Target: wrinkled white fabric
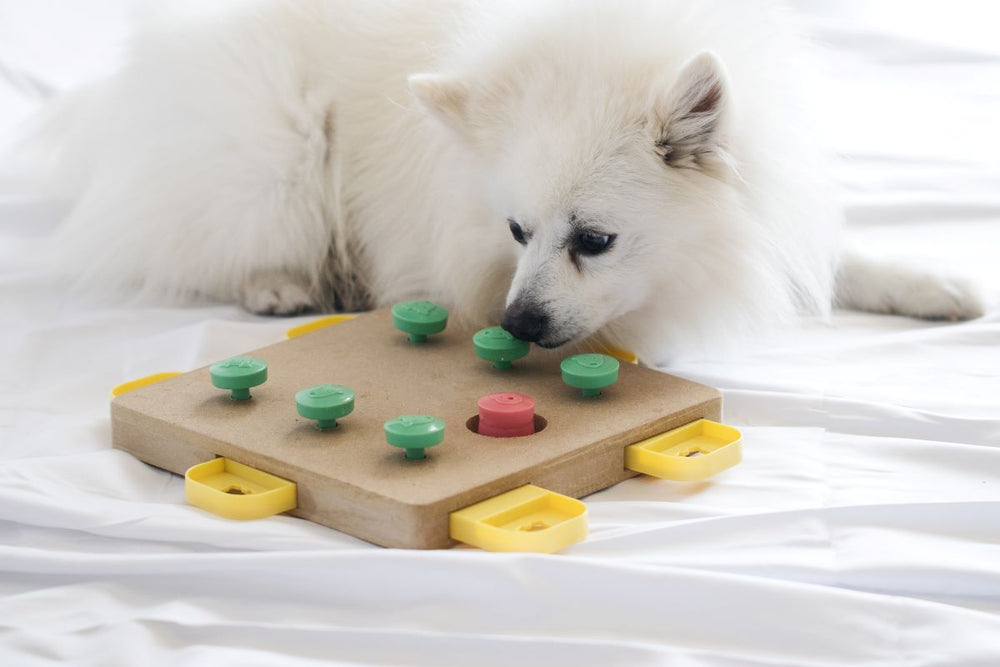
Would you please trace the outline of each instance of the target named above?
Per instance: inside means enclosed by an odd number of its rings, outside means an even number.
[[[280,339],[293,321],[252,317],[231,306],[167,308],[82,301],[47,283],[31,262],[59,218],[56,204],[34,200],[11,179],[0,184],[0,662],[4,665],[397,665],[1000,665],[1000,212],[1000,42],[996,41],[997,10],[984,3],[818,3],[802,0],[793,6],[829,49],[815,78],[826,105],[848,219],[862,243],[939,267],[961,269],[981,282],[991,303],[985,319],[955,325],[846,312],[769,336],[740,353],[682,362],[669,370],[724,390],[726,421],[744,430],[745,462],[708,482],[681,484],[638,477],[590,497],[591,537],[557,556],[492,554],[466,548],[429,552],[382,549],[312,523],[284,516],[248,523],[225,521],[184,504],[182,480],[109,448],[108,390],[124,380],[162,370],[188,370]],[[16,135],[16,123],[37,106],[30,89],[39,82],[59,89],[113,66],[132,5],[122,0],[80,4],[0,0],[0,137]]]

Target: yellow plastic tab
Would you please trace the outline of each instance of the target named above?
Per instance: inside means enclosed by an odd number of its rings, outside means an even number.
[[[320,318],[288,329],[285,334],[287,339],[295,338],[308,333],[354,319],[358,314],[337,314]]]
[[[173,371],[171,372],[164,372],[153,374],[127,382],[118,385],[113,388],[111,392],[112,398],[116,397],[133,390],[180,375],[182,373]]]
[[[705,419],[701,419],[691,423],[626,447],[625,452],[625,467],[630,470],[669,480],[682,481],[702,480],[739,463],[742,458],[741,433],[735,428]]]
[[[604,345],[602,350],[598,350],[598,351],[613,357],[625,363],[636,364],[639,362],[636,354],[628,350],[610,345]]]
[[[594,353],[605,354],[625,363],[638,364],[638,358],[636,354],[623,348],[618,347],[596,340],[589,340],[584,344],[584,348]]]
[[[490,551],[552,553],[559,551],[584,539],[587,534],[587,507],[578,500],[528,484],[449,514],[449,531],[452,539]]]
[[[188,503],[228,519],[246,520],[263,518],[294,509],[297,505],[297,487],[295,483],[231,460],[220,457],[192,467],[185,473],[185,498]]]

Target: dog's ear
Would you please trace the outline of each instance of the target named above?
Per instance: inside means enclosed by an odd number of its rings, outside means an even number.
[[[690,60],[681,70],[675,81],[666,93],[659,97],[654,109],[653,124],[656,151],[667,165],[678,167],[693,167],[698,165],[704,157],[718,153],[721,148],[721,128],[729,101],[724,68],[716,56],[709,52],[704,52]]]
[[[407,82],[412,93],[423,106],[446,124],[456,130],[463,131],[468,123],[467,116],[470,96],[468,87],[457,78],[446,74],[428,73],[410,75]]]

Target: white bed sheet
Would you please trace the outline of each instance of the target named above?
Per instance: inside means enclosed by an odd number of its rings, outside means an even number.
[[[165,369],[187,370],[280,339],[293,321],[253,317],[231,306],[176,308],[132,307],[73,300],[45,281],[30,260],[58,220],[57,206],[33,200],[10,179],[0,194],[0,664],[547,665],[1000,665],[1000,213],[1000,43],[995,42],[996,10],[985,3],[801,2],[794,7],[831,48],[816,79],[827,99],[842,194],[853,230],[869,245],[970,273],[988,293],[990,313],[978,321],[950,325],[845,312],[768,338],[736,356],[686,361],[670,370],[723,389],[727,420],[745,432],[745,462],[707,483],[682,484],[636,478],[588,498],[592,535],[560,555],[503,555],[462,548],[431,552],[383,549],[289,516],[248,523],[229,522],[183,504],[183,480],[109,448],[108,389],[122,380]],[[113,63],[130,3],[111,0],[84,4],[0,2],[0,136],[37,105],[24,91],[36,80],[57,88],[91,77]]]

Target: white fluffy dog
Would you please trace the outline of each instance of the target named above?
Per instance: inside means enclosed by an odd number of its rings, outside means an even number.
[[[50,130],[60,143],[58,183],[76,202],[55,250],[69,275],[164,293],[238,300],[255,313],[294,313],[309,309],[357,309],[420,296],[438,300],[474,325],[500,321],[518,336],[549,348],[597,334],[653,363],[761,323],[828,309],[837,269],[839,216],[831,202],[799,94],[801,49],[781,12],[754,2],[553,0],[527,2],[302,0],[201,3],[201,9],[158,18],[138,34],[123,67],[114,77],[68,97],[54,109]],[[980,306],[965,285],[851,259],[843,265],[843,289],[848,305],[934,317],[972,317]]]

